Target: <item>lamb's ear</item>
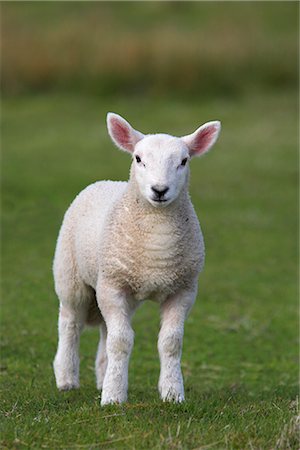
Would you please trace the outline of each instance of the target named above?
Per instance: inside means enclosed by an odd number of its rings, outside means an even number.
[[[126,120],[120,116],[114,113],[107,113],[107,126],[109,134],[115,144],[121,149],[132,153],[137,142],[143,139],[144,135],[138,131],[132,128],[130,124]]]
[[[203,154],[209,150],[213,146],[217,139],[221,129],[221,123],[218,121],[212,121],[206,123],[200,127],[193,133],[189,135],[182,137],[182,139],[189,148],[189,152],[191,157],[195,156],[199,156]]]

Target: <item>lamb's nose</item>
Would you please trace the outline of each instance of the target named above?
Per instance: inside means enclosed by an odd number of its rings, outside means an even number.
[[[163,197],[167,192],[169,189],[169,187],[161,185],[156,185],[151,187],[152,190],[156,195],[159,198]]]

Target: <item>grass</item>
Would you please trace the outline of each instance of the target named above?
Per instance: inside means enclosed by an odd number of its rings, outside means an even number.
[[[234,449],[295,449],[299,447],[297,428],[297,256],[297,101],[293,89],[229,99],[224,98],[196,101],[125,98],[107,98],[68,94],[44,94],[3,99],[3,126],[2,257],[2,349],[1,353],[2,401],[2,448],[71,449],[81,448]],[[182,363],[186,390],[186,403],[178,406],[160,403],[156,387],[159,369],[156,341],[159,324],[158,306],[148,302],[137,312],[133,323],[136,335],[130,367],[129,402],[122,406],[100,407],[93,370],[98,333],[94,328],[83,333],[81,344],[81,387],[78,392],[57,393],[51,366],[57,343],[57,301],[53,289],[51,266],[56,237],[65,210],[78,191],[97,179],[127,179],[130,162],[128,156],[114,149],[106,133],[104,120],[107,109],[122,113],[141,131],[164,131],[180,134],[187,133],[206,120],[219,119],[223,122],[222,136],[215,149],[203,159],[192,161],[191,195],[203,228],[207,250],[206,268],[200,279],[199,297],[187,322]]]
[[[2,149],[2,292],[1,323],[2,331],[0,372],[2,393],[1,414],[1,449],[91,449],[95,448],[146,449],[232,449],[295,450],[299,448],[298,361],[297,255],[298,161],[298,64],[299,4],[294,2],[11,2],[1,2]],[[51,268],[56,238],[65,210],[76,194],[87,185],[99,179],[127,179],[130,161],[127,155],[115,149],[107,136],[104,119],[107,111],[117,111],[143,132],[163,131],[180,135],[189,133],[206,120],[220,119],[223,126],[221,137],[215,149],[205,157],[192,163],[191,195],[203,229],[207,251],[206,267],[200,278],[199,297],[186,324],[182,364],[185,381],[186,401],[183,405],[164,404],[159,401],[157,390],[159,367],[156,342],[159,325],[158,306],[149,302],[136,312],[133,323],[136,337],[129,372],[129,401],[124,405],[101,408],[93,371],[98,334],[96,329],[87,329],[81,339],[81,389],[75,392],[57,393],[51,364],[56,350],[58,302],[54,294]]]

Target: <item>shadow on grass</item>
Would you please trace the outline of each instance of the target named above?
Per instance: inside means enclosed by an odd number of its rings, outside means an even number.
[[[108,405],[104,407],[100,407],[101,393],[91,386],[81,387],[80,389],[67,392],[57,392],[54,387],[49,397],[41,399],[31,400],[31,408],[39,410],[44,407],[46,400],[47,405],[62,412],[84,407],[89,407],[93,408],[98,405],[101,411],[110,412],[118,411],[129,412],[134,410],[145,411],[147,414],[151,408],[155,409],[158,407],[168,413],[180,413],[184,416],[185,412],[189,415],[192,413],[201,416],[211,410],[212,415],[214,411],[226,409],[229,405],[239,409],[258,402],[273,404],[284,402],[296,406],[296,402],[298,391],[296,386],[287,386],[279,385],[267,390],[262,390],[253,392],[250,388],[242,384],[238,385],[223,386],[221,389],[214,389],[203,391],[193,388],[186,389],[186,400],[183,404],[165,403],[159,399],[156,388],[148,389],[147,390],[136,388],[129,391],[129,397],[127,403],[120,405]]]

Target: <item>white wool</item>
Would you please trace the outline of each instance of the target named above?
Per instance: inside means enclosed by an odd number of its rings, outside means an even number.
[[[108,114],[108,127],[111,137],[120,148],[134,154],[129,182],[100,181],[89,186],[77,196],[66,213],[58,238],[53,266],[56,292],[60,301],[59,328],[59,344],[54,364],[57,386],[61,390],[79,387],[79,359],[78,354],[79,336],[85,324],[100,326],[101,337],[95,365],[98,389],[102,389],[102,404],[124,402],[127,398],[128,364],[134,336],[131,326],[131,319],[135,310],[144,300],[151,299],[160,303],[162,321],[158,344],[161,366],[159,388],[161,399],[179,402],[185,400],[180,364],[184,321],[197,295],[197,280],[204,263],[204,243],[199,223],[188,194],[189,167],[188,160],[196,154],[204,153],[216,139],[220,127],[218,122],[212,122],[201,127],[194,133],[181,139],[163,134],[145,136],[135,130],[120,116]]]

